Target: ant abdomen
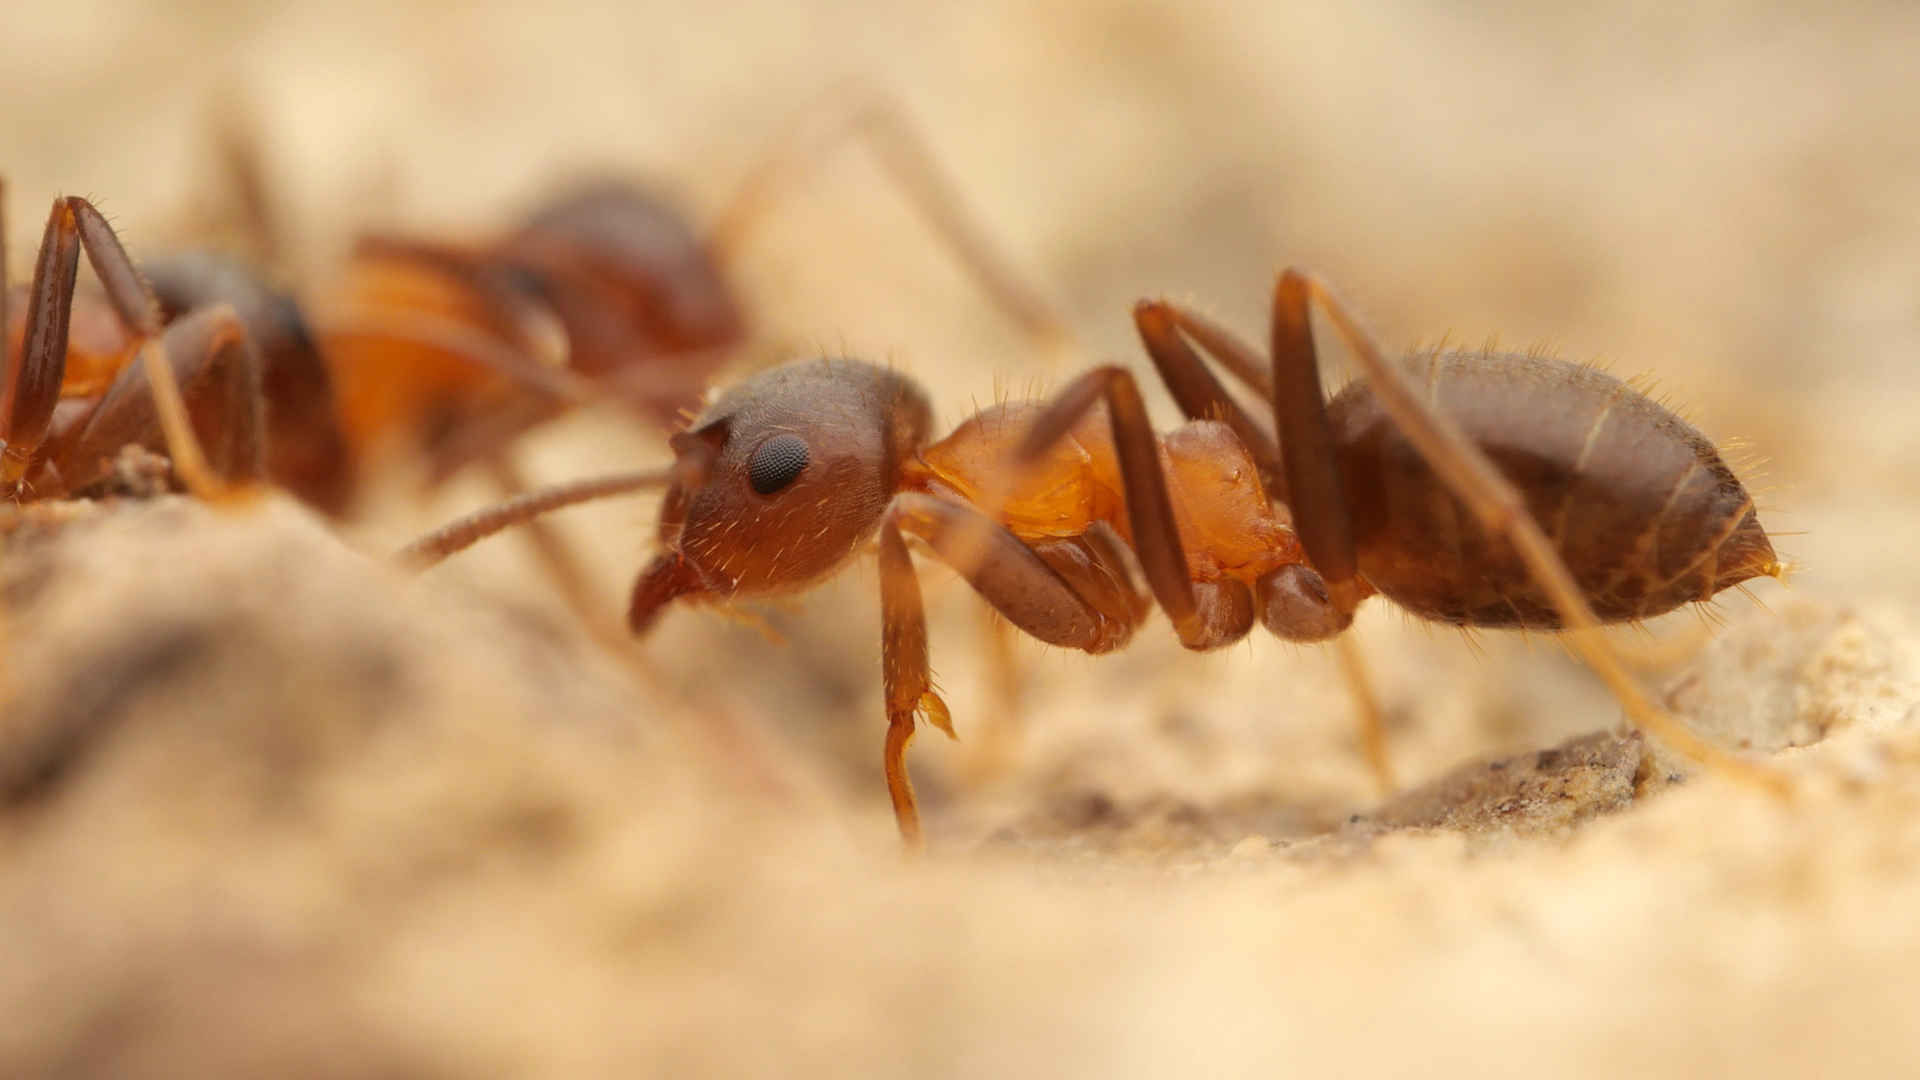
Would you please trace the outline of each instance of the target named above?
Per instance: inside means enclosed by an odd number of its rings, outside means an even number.
[[[1603,622],[1630,621],[1662,614],[1754,577],[1778,574],[1780,567],[1746,490],[1707,437],[1629,384],[1592,367],[1540,356],[1483,352],[1424,352],[1403,361],[1431,407],[1451,418],[1516,487]],[[1423,618],[1461,625],[1552,630],[1564,626],[1558,612],[1507,539],[1491,534],[1448,489],[1382,409],[1365,383],[1346,387],[1328,407],[1362,575],[1375,589]]]
[[[590,376],[606,376],[634,365],[639,358],[720,356],[738,345],[745,335],[745,321],[706,242],[666,203],[626,184],[605,184],[580,191],[540,211],[496,250],[501,264],[521,272],[569,330],[573,369]],[[703,384],[713,364],[696,364],[682,383],[689,391]]]

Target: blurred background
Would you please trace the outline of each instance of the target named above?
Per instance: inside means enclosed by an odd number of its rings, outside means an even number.
[[[1164,294],[1194,303],[1258,340],[1274,271],[1291,262],[1322,270],[1394,345],[1495,340],[1657,377],[1660,393],[1733,452],[1802,594],[1902,621],[1920,600],[1920,567],[1910,554],[1920,500],[1920,10],[1904,3],[1518,3],[989,0],[947,4],[756,0],[688,3],[0,1],[0,152],[16,277],[53,195],[85,193],[105,208],[136,257],[193,240],[219,178],[212,131],[223,102],[250,118],[291,244],[281,277],[318,304],[357,231],[374,227],[454,240],[497,236],[568,182],[608,175],[642,179],[705,224],[805,104],[853,78],[894,95],[994,241],[1065,310],[1081,341],[1077,362],[1037,350],[987,299],[865,153],[838,152],[782,203],[730,268],[756,338],[720,382],[792,356],[844,353],[888,360],[925,382],[944,427],[997,397],[1059,384],[1080,363],[1113,358],[1145,370],[1128,313],[1134,299]],[[922,738],[914,753],[935,836],[954,845],[1071,816],[1089,798],[1223,815],[1210,839],[1313,834],[1373,802],[1331,654],[1257,639],[1214,656],[1185,655],[1156,618],[1123,657],[1092,659],[1018,645],[1019,709],[995,687],[979,605],[942,570],[928,568],[935,668],[965,742]],[[675,611],[645,648],[671,699],[762,722],[880,837],[888,829],[877,768],[881,726],[875,577],[867,567],[766,616],[786,644],[706,611]],[[1388,714],[1400,778],[1418,782],[1481,755],[1535,747],[1616,722],[1619,707],[1554,643],[1419,627],[1377,601],[1358,629]],[[548,481],[665,459],[662,434],[594,408],[540,430],[516,451],[529,473]],[[652,505],[638,500],[572,511],[562,524],[615,612],[651,543]],[[345,528],[351,542],[378,553],[494,494],[471,476],[422,501],[401,476]],[[567,617],[519,541],[497,541],[447,567],[447,579],[561,625]],[[1737,597],[1618,636],[1655,681],[1703,645],[1714,623],[1747,618],[1753,601]],[[1018,714],[1008,743],[981,750],[980,724]]]

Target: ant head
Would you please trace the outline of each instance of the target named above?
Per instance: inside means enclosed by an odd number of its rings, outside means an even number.
[[[703,592],[725,595],[775,592],[803,587],[835,570],[871,538],[899,485],[900,468],[926,442],[931,416],[924,396],[914,384],[887,369],[857,360],[833,359],[790,364],[766,371],[725,393],[672,442],[684,478],[669,498],[664,538],[683,567],[682,578],[698,578]]]

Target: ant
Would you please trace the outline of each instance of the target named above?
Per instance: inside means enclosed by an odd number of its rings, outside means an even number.
[[[611,398],[629,404],[654,425],[670,431],[695,410],[715,371],[747,344],[749,330],[741,299],[727,281],[726,266],[780,194],[842,142],[861,140],[948,246],[1013,320],[1047,345],[1066,345],[1068,324],[987,240],[901,110],[882,92],[851,83],[801,111],[704,233],[654,195],[626,183],[607,183],[579,190],[543,207],[505,237],[474,247],[386,235],[362,237],[338,293],[320,319],[321,341],[337,393],[340,430],[353,468],[396,448],[423,452],[435,482],[477,460],[505,487],[519,486],[501,452],[515,436],[575,405]]]
[[[337,519],[346,516],[362,481],[398,451],[422,455],[432,485],[477,462],[509,496],[528,487],[506,450],[515,437],[575,406],[611,400],[627,403],[657,427],[670,430],[694,411],[713,372],[748,344],[748,322],[725,267],[782,194],[844,142],[861,141],[995,302],[1044,349],[1072,351],[1068,322],[990,241],[892,96],[856,81],[836,88],[797,114],[703,234],[660,199],[634,186],[612,183],[580,190],[548,205],[503,238],[476,247],[379,234],[361,238],[338,288],[320,307],[311,332],[297,305],[242,259],[196,251],[148,265],[169,313],[223,300],[239,311],[266,359],[266,386],[273,423],[268,454],[271,478],[317,509]],[[260,262],[273,263],[282,239],[254,132],[230,100],[216,115],[215,134],[229,233]],[[598,626],[587,578],[563,540],[535,523],[534,551],[571,606]]]
[[[147,260],[141,267],[158,301],[162,318],[171,323],[194,311],[224,304],[239,321],[259,358],[259,388],[268,418],[263,465],[265,477],[322,513],[337,518],[345,514],[352,494],[348,447],[338,425],[332,377],[303,311],[293,296],[271,284],[251,262],[234,255],[208,249],[190,249]]]
[[[1241,640],[1257,621],[1289,641],[1326,642],[1349,628],[1358,604],[1376,592],[1424,619],[1466,627],[1565,631],[1643,729],[1723,771],[1778,787],[1778,776],[1707,744],[1646,697],[1599,632],[1602,625],[1650,618],[1783,568],[1745,490],[1708,438],[1624,382],[1591,368],[1546,356],[1431,350],[1392,361],[1355,315],[1312,274],[1288,268],[1275,286],[1269,358],[1202,316],[1167,301],[1141,301],[1134,316],[1149,355],[1190,422],[1162,436],[1154,433],[1133,374],[1112,364],[1084,372],[1044,405],[1004,404],[978,413],[936,443],[926,395],[903,375],[856,359],[801,361],[759,374],[720,396],[673,440],[671,468],[556,487],[471,515],[409,545],[401,558],[425,566],[494,532],[571,502],[664,485],[659,555],[638,575],[628,623],[643,635],[668,604],[771,595],[804,589],[840,569],[878,534],[886,717],[884,767],[899,830],[911,849],[922,837],[904,756],[919,716],[952,735],[947,708],[931,687],[921,594],[905,537],[917,537],[1017,628],[1049,644],[1101,654],[1123,646],[1156,600],[1188,649],[1213,649]],[[1329,399],[1323,393],[1311,316],[1317,306],[1359,363],[1362,376]],[[1276,440],[1225,390],[1195,346],[1272,404]]]
[[[176,477],[194,494],[215,499],[262,476],[265,428],[260,359],[238,314],[228,305],[199,306],[164,325],[159,302],[104,217],[88,200],[70,195],[55,199],[37,256],[31,285],[17,295],[8,282],[5,246],[4,185],[0,185],[0,328],[5,328],[5,376],[0,388],[0,498],[22,501],[89,494],[117,480],[116,462],[127,445],[167,454]],[[77,291],[79,258],[84,249],[100,287]]]

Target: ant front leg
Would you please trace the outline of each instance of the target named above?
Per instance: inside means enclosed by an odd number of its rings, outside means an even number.
[[[1316,300],[1352,353],[1378,402],[1434,471],[1490,533],[1505,537],[1549,596],[1577,650],[1615,694],[1635,724],[1690,757],[1720,771],[1784,794],[1788,789],[1781,775],[1733,756],[1699,737],[1653,701],[1632,677],[1601,632],[1602,624],[1553,544],[1527,509],[1523,495],[1446,415],[1431,408],[1358,319],[1317,277],[1290,267],[1279,276],[1274,299],[1274,385],[1290,487],[1296,483],[1294,444],[1286,432],[1297,417],[1317,418],[1319,426],[1304,437],[1309,449],[1322,437],[1331,461],[1331,433],[1320,392],[1310,324],[1310,304]],[[1340,485],[1337,471],[1331,471],[1319,481],[1337,499]],[[1347,534],[1347,552],[1351,552],[1350,530],[1343,518],[1335,530]],[[1318,562],[1319,555],[1308,545],[1308,554]]]
[[[16,491],[45,442],[64,378],[68,331],[80,252],[84,249],[117,317],[141,345],[142,361],[151,380],[155,407],[164,425],[168,453],[190,484],[205,479],[205,470],[194,467],[205,458],[195,442],[172,371],[164,359],[158,304],[105,218],[85,199],[69,196],[55,200],[37,258],[20,357],[8,368],[0,406],[0,490]],[[209,487],[195,494],[217,494],[217,488]]]
[[[199,494],[258,484],[264,475],[265,421],[261,358],[232,307],[221,303],[192,312],[169,326],[155,348],[147,349],[147,362],[128,365],[71,434],[57,441],[48,462],[68,492],[84,490],[108,478],[119,450],[130,443],[168,454],[184,485]],[[169,430],[169,412],[175,408],[188,429],[183,435]],[[155,360],[164,366],[166,386],[156,385],[151,379]],[[180,455],[171,448],[177,443],[194,447],[192,455]],[[177,402],[170,408],[162,403],[169,390]]]
[[[909,533],[925,541],[934,554],[958,570],[976,592],[1016,628],[1048,644],[1093,653],[1105,653],[1124,646],[1147,607],[1135,592],[1116,549],[1092,536],[1065,539],[1038,550],[974,509],[920,493],[897,494],[886,516],[879,543],[883,621],[883,663],[888,720],[884,762],[889,789],[903,839],[914,848],[921,843],[921,829],[904,755],[913,735],[915,714],[922,713],[939,729],[954,737],[947,707],[931,687],[925,624],[918,581],[901,533]]]
[[[1100,532],[1032,545],[973,508],[920,493],[908,492],[897,495],[888,514],[889,525],[924,540],[935,556],[959,572],[979,595],[1013,627],[1045,644],[1097,654],[1124,647],[1148,606],[1133,585],[1115,541],[1104,541]]]
[[[885,778],[901,838],[910,851],[918,851],[925,842],[905,755],[914,735],[915,715],[925,709],[931,720],[952,734],[945,705],[932,690],[924,609],[917,575],[899,529],[889,520],[881,529],[878,551],[883,632],[882,651],[884,694],[888,723],[883,755]]]

